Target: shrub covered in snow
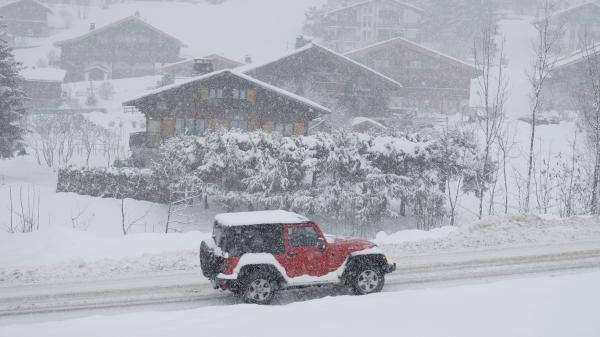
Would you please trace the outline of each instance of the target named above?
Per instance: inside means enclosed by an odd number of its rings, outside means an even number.
[[[159,157],[152,169],[162,182],[166,182],[170,190],[205,191],[226,210],[265,209],[277,208],[294,210],[303,213],[332,217],[359,230],[363,225],[377,223],[387,216],[411,215],[416,217],[421,228],[439,225],[445,214],[445,180],[464,175],[464,180],[472,180],[477,174],[464,163],[467,152],[470,162],[478,157],[477,146],[468,141],[445,143],[440,139],[435,140],[406,135],[378,136],[343,132],[331,134],[322,133],[303,137],[286,137],[263,133],[213,132],[201,137],[172,138],[161,148]],[[392,212],[390,205],[401,203],[400,212]],[[456,168],[453,172],[447,172],[446,167]]]
[[[58,175],[57,192],[70,192],[98,197],[123,198],[128,198],[151,201],[164,201],[166,192],[158,186],[152,172],[148,170],[144,170],[128,168],[90,168],[86,167],[80,168],[70,166],[59,170]]]

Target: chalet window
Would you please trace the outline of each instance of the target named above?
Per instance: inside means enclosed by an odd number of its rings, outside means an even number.
[[[276,123],[275,126],[274,131],[283,135],[284,131],[284,124],[280,123]]]
[[[231,128],[233,129],[237,129],[243,131],[247,131],[248,129],[248,122],[243,120],[235,120],[231,121]]]
[[[246,98],[246,90],[244,89],[240,89],[239,92],[239,99],[245,100]]]
[[[177,136],[184,135],[185,133],[185,120],[181,118],[177,118],[176,120],[175,127],[175,135]]]
[[[284,136],[292,136],[294,127],[293,124],[289,123],[285,123],[287,124],[284,124],[284,128],[283,133]]]
[[[204,119],[196,119],[195,122],[195,127],[196,135],[203,135],[204,133]]]
[[[185,122],[185,134],[188,135],[194,135],[198,134],[196,132],[195,120],[193,119],[186,119]]]
[[[223,98],[224,90],[222,89],[217,89],[217,98]]]
[[[212,87],[209,91],[209,97],[212,98],[216,98],[217,96],[217,91],[216,89],[212,89]]]

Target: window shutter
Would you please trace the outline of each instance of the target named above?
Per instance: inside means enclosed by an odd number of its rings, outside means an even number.
[[[256,94],[255,90],[251,89],[249,89],[246,94],[247,98],[247,100],[253,103],[257,102],[256,101]]]
[[[201,94],[201,100],[207,100],[209,97],[209,89],[207,88],[201,88],[200,92]]]
[[[297,123],[293,125],[295,126],[294,127],[293,134],[297,136],[300,136],[305,134],[305,128],[304,123]]]

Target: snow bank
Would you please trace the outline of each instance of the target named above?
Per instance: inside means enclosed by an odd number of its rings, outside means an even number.
[[[389,235],[383,231],[378,233],[375,238],[374,242],[379,245],[383,245],[400,244],[406,242],[411,242],[427,240],[436,240],[445,238],[453,232],[457,230],[457,227],[445,226],[440,228],[436,228],[429,231],[419,230],[405,230],[394,233]]]
[[[4,267],[19,266],[31,266],[56,264],[66,262],[83,262],[87,263],[105,259],[118,259],[141,256],[145,254],[156,254],[170,252],[176,252],[188,250],[197,250],[202,239],[210,237],[210,234],[202,233],[196,231],[178,234],[158,234],[154,233],[140,234],[133,234],[117,238],[100,237],[83,231],[57,226],[53,228],[44,228],[36,232],[23,234],[10,234],[0,231],[0,266]]]
[[[455,230],[451,230],[444,227],[429,233],[419,233],[419,231],[408,231],[407,235],[402,232],[397,233],[398,240],[390,239],[382,234],[378,236],[387,253],[393,256],[400,256],[410,254],[425,254],[438,251],[456,251],[504,248],[545,244],[558,244],[581,241],[600,241],[600,217],[575,217],[564,219],[548,217],[540,217],[532,215],[514,215],[512,216],[499,216],[491,217],[459,227]],[[408,239],[414,236],[415,240],[401,240],[405,235]]]
[[[0,327],[0,336],[100,336],[184,337],[189,336],[281,336],[282,332],[288,337],[325,336],[448,336],[477,337],[534,336],[557,337],[600,336],[600,330],[597,317],[597,306],[600,301],[600,271],[559,277],[546,277],[512,280],[486,284],[380,293],[367,296],[338,296],[280,306],[233,305],[178,311],[128,313],[109,316],[97,316],[32,324],[15,325]],[[305,317],[310,320],[310,324],[299,324],[298,317]],[[236,324],[231,324],[234,316]]]

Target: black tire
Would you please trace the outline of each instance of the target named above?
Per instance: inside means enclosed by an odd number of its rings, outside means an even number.
[[[244,302],[248,303],[265,305],[271,302],[277,289],[277,278],[271,272],[258,270],[245,277],[242,288],[240,289],[240,293],[243,297]]]
[[[351,288],[352,292],[356,295],[365,295],[379,292],[383,289],[385,282],[385,274],[378,266],[372,265],[365,265],[359,267],[352,273],[350,283]]]

